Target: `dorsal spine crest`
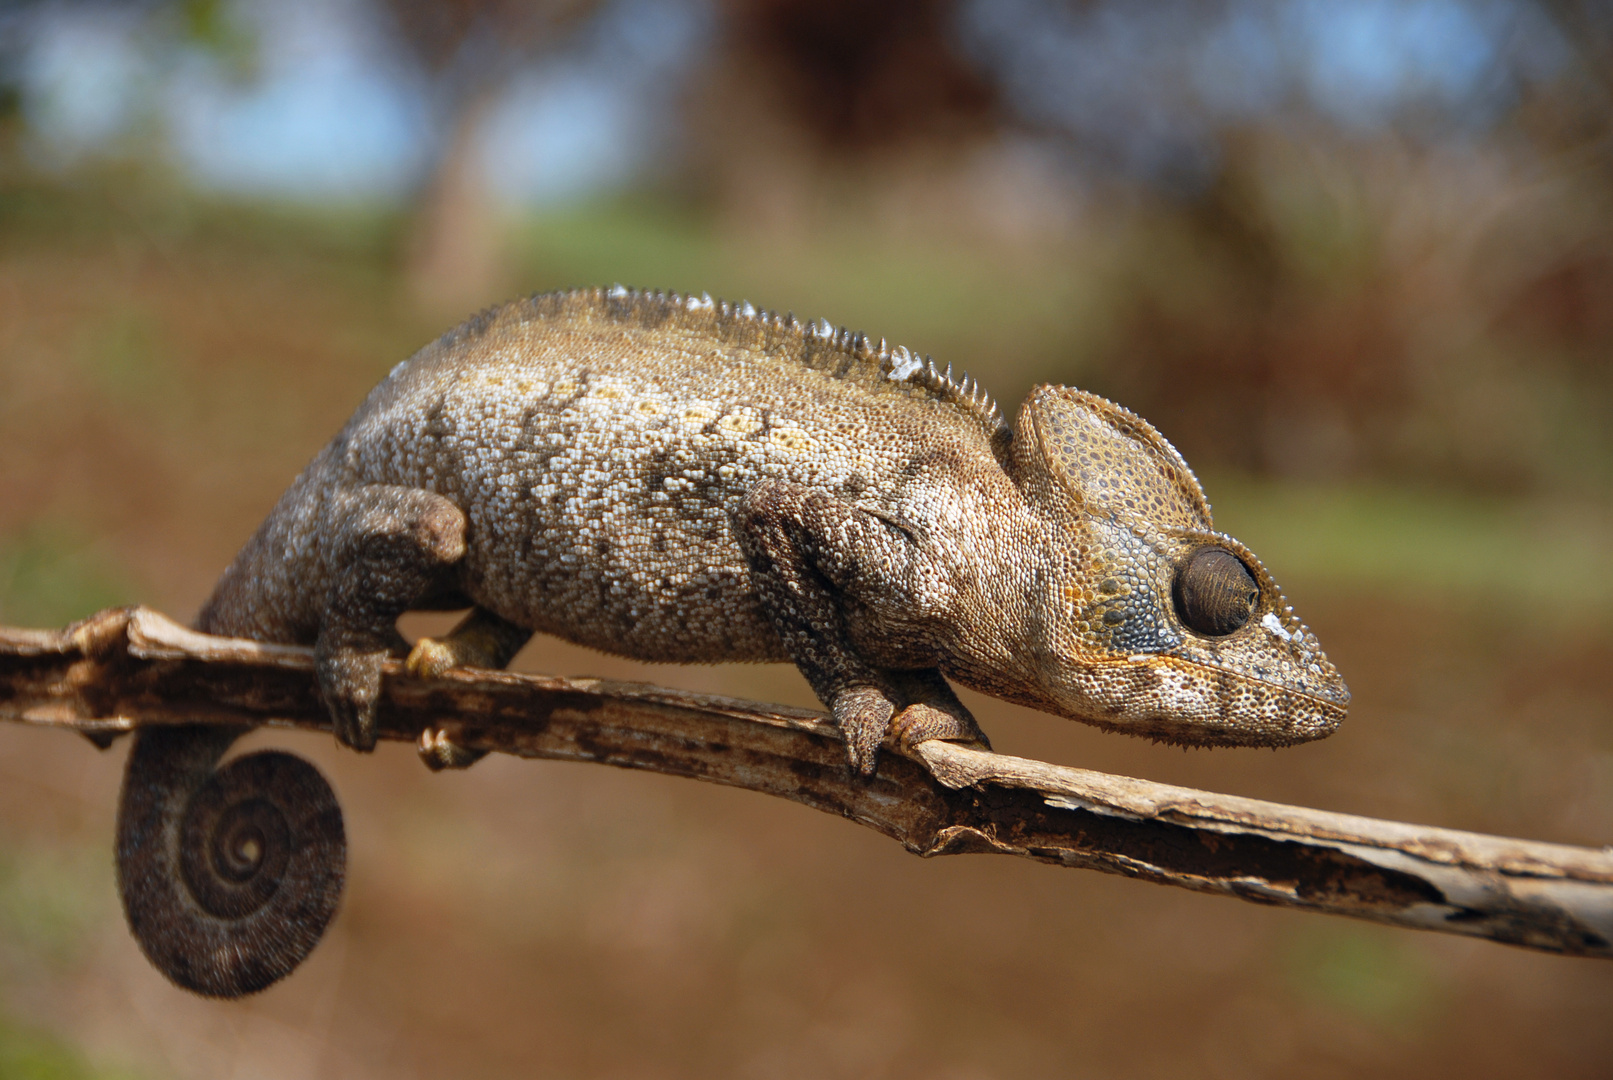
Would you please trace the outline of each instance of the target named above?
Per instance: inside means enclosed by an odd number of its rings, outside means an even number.
[[[444,336],[448,342],[478,337],[500,316],[513,309],[518,314],[558,314],[569,309],[587,308],[627,322],[635,315],[647,323],[668,318],[683,318],[684,325],[724,333],[739,324],[786,334],[805,343],[812,338],[854,362],[870,364],[886,379],[923,389],[938,400],[951,404],[975,419],[994,446],[1004,444],[1012,436],[998,405],[973,377],[960,372],[955,375],[950,363],[942,370],[931,357],[914,353],[903,346],[892,346],[882,337],[876,343],[864,333],[836,326],[824,318],[803,322],[792,312],[784,314],[757,308],[749,302],[734,302],[672,291],[632,289],[619,284],[606,288],[578,289],[534,295],[501,308],[490,309]]]

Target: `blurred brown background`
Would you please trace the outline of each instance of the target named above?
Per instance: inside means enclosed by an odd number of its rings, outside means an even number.
[[[1592,0],[1223,0],[1213,3],[762,0],[15,2],[0,9],[0,621],[54,626],[110,603],[140,601],[187,618],[275,497],[389,367],[471,310],[531,290],[619,281],[744,299],[888,336],[972,372],[1010,406],[1041,380],[1109,393],[1154,421],[1200,470],[1222,526],[1261,553],[1351,683],[1352,716],[1332,740],[1282,751],[1172,751],[971,697],[1000,750],[1174,782],[1366,814],[1595,846],[1613,842],[1613,106],[1613,12]],[[491,759],[462,775],[429,776],[404,746],[360,758],[313,737],[258,735],[316,759],[344,801],[352,855],[344,909],[309,963],[280,986],[239,1004],[207,1003],[169,987],[141,958],[117,911],[109,848],[123,748],[0,727],[0,1077],[799,1077],[1613,1077],[1613,966],[1270,909],[981,855],[922,862],[864,829],[756,795],[595,767]],[[517,663],[808,704],[804,683],[787,667],[647,668],[540,639]]]

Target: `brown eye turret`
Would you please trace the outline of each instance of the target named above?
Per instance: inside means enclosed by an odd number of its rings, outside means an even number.
[[[1253,613],[1259,598],[1259,588],[1244,564],[1229,552],[1217,547],[1201,547],[1177,569],[1172,591],[1177,614],[1189,629],[1207,636],[1225,636],[1243,627]]]

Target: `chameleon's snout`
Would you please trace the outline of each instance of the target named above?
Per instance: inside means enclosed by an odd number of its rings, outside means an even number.
[[[1346,716],[1350,692],[1334,670],[1310,691],[1303,691],[1209,667],[1180,657],[1153,655],[1100,665],[1099,669],[1076,680],[1084,708],[1069,714],[1108,729],[1176,744],[1206,746],[1283,746],[1320,739],[1333,733]]]

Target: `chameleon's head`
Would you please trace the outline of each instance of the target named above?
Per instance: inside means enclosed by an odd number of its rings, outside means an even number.
[[[1214,531],[1209,506],[1194,475],[1176,450],[1145,421],[1107,400],[1071,388],[1042,386],[1032,393],[1021,414],[1014,452],[1022,488],[1046,521],[1056,544],[1033,606],[1038,631],[1037,681],[1057,712],[1106,727],[1172,742],[1206,745],[1283,745],[1328,736],[1345,716],[1350,693],[1310,631],[1298,620],[1260,561],[1236,540]]]

